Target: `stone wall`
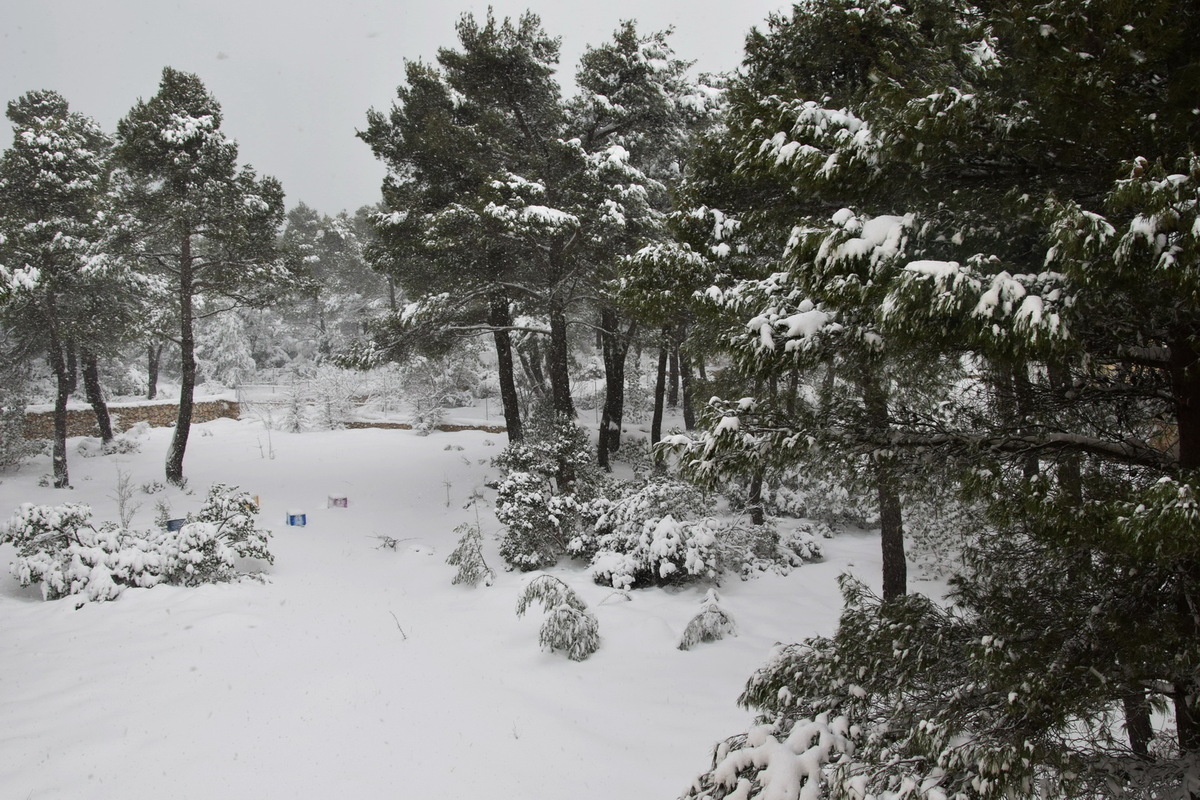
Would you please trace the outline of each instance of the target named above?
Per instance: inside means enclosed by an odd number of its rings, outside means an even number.
[[[178,414],[178,406],[173,403],[156,403],[144,405],[109,405],[115,431],[123,431],[142,421],[148,422],[152,427],[169,427],[175,424]],[[238,402],[227,400],[197,401],[194,406],[192,422],[198,424],[221,418],[239,419],[240,409]],[[94,412],[89,407],[68,409],[68,436],[99,436]],[[25,419],[25,437],[29,439],[48,439],[53,437],[54,412],[27,412]]]

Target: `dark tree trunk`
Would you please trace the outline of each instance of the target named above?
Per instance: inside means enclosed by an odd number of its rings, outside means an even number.
[[[556,416],[572,420],[577,416],[571,395],[569,375],[569,355],[566,318],[562,309],[552,309],[550,313],[550,336],[548,364],[550,384],[553,406]]]
[[[662,337],[657,368],[651,429],[651,445],[661,442],[663,417],[669,355],[669,329],[663,328]]]
[[[1064,496],[1068,497],[1076,505],[1081,505],[1083,501],[1082,474],[1082,462],[1079,454],[1068,452],[1060,457],[1058,464],[1058,481]],[[1048,379],[1051,388],[1059,398],[1063,398],[1071,386],[1070,371],[1058,361],[1052,361],[1047,364]]]
[[[702,382],[707,382],[706,367],[703,357],[697,357],[696,361],[697,375]]]
[[[669,363],[667,405],[672,408],[678,407],[679,399],[680,378],[678,342],[672,340],[669,350]]]
[[[1179,467],[1183,470],[1194,470],[1200,467],[1200,357],[1192,343],[1194,331],[1177,331],[1171,346],[1170,365],[1178,431]],[[1200,711],[1197,707],[1197,684],[1189,677],[1175,681],[1171,698],[1174,705],[1178,744],[1181,751],[1188,753],[1200,752]],[[1185,599],[1180,598],[1180,614],[1191,622],[1190,635],[1200,635],[1195,618],[1195,611]]]
[[[54,437],[52,446],[53,487],[58,488],[70,488],[66,449],[67,427],[67,407],[74,376],[69,372],[67,359],[56,329],[52,324],[48,329],[50,363],[55,374],[56,384],[54,415]],[[52,296],[50,303],[52,308],[55,302]],[[50,316],[54,318],[53,311]]]
[[[194,281],[190,234],[184,236],[182,240],[178,294],[180,314],[181,383],[177,420],[167,455],[165,475],[168,482],[177,485],[183,485],[183,463],[192,421],[197,368],[195,354],[193,314]]]
[[[679,365],[684,426],[687,431],[695,430],[696,423],[693,399],[692,378],[691,366],[689,360],[681,355],[679,359]]]
[[[1139,695],[1128,695],[1123,698],[1123,704],[1126,723],[1126,728],[1132,752],[1140,758],[1145,759],[1149,758],[1149,746],[1153,736],[1150,705],[1144,692]]]
[[[905,595],[907,590],[907,568],[903,537],[902,510],[897,483],[896,466],[888,456],[876,458],[874,469],[880,517],[883,582],[882,598],[886,601]],[[863,370],[862,393],[868,424],[872,430],[875,441],[882,442],[890,424],[889,420],[887,391],[880,381],[873,366],[868,365]]]
[[[1175,718],[1179,747],[1182,752],[1193,753],[1200,750],[1200,718],[1195,707],[1196,695],[1196,684],[1190,680],[1175,681],[1171,696],[1175,709]]]
[[[753,475],[749,489],[747,503],[747,507],[753,525],[761,525],[765,524],[765,514],[762,497],[762,492],[764,477],[762,470],[758,470]]]
[[[598,463],[606,469],[610,469],[609,454],[619,450],[625,397],[625,367],[629,344],[635,332],[635,327],[632,323],[627,333],[621,335],[619,318],[615,309],[602,308],[600,318],[600,334],[605,371],[605,395],[597,446]]]
[[[1028,434],[1030,430],[1030,423],[1034,410],[1034,403],[1032,399],[1032,386],[1028,375],[1029,365],[1021,363],[1013,371],[1013,388],[1016,410],[1019,421],[1018,431],[1022,434]],[[1037,476],[1041,470],[1040,462],[1036,453],[1032,453],[1023,460],[1023,472],[1026,478],[1030,479]]]
[[[148,380],[147,399],[152,400],[156,399],[161,355],[164,348],[164,344],[160,342],[151,342],[148,346],[147,350],[148,358]]]
[[[796,403],[798,395],[799,383],[799,370],[794,368],[788,373],[787,389],[787,393],[785,397],[785,409],[788,414],[795,414],[797,408]]]
[[[81,355],[83,368],[82,373],[87,399],[92,408],[97,420],[97,424],[102,442],[107,443],[113,440],[114,436],[110,417],[99,380],[97,358],[94,353],[84,350]]]
[[[1172,344],[1170,364],[1179,442],[1179,468],[1186,470],[1200,468],[1200,366],[1197,362],[1198,353],[1190,343],[1189,332],[1182,332]]]
[[[513,351],[510,332],[511,318],[507,299],[500,297],[493,297],[490,304],[489,323],[494,327],[493,336],[497,354],[498,377],[500,386],[500,391],[508,438],[510,442],[520,441],[523,437],[523,431],[514,372]]]

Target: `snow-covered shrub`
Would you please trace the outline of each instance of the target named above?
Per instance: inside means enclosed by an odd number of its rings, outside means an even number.
[[[430,404],[414,403],[411,419],[412,430],[419,435],[426,436],[436,430],[444,422],[445,412],[441,404]]]
[[[615,497],[599,497],[589,502],[584,509],[584,517],[590,524],[571,541],[569,549],[575,556],[590,557],[604,549],[613,549],[619,539],[638,536],[647,522],[653,524],[668,515],[678,520],[689,520],[713,511],[712,501],[696,486],[674,478],[658,477],[641,484],[623,484],[615,487]]]
[[[829,529],[822,523],[801,522],[780,531],[780,520],[768,516],[763,525],[755,525],[746,517],[740,516],[724,522],[717,539],[718,561],[723,570],[738,573],[744,578],[755,572],[774,571],[780,574],[785,574],[807,562],[819,560],[823,554],[814,531]]]
[[[494,572],[485,562],[482,552],[482,534],[478,524],[464,523],[454,530],[461,535],[456,547],[446,559],[447,564],[458,567],[451,584],[467,583],[475,587],[481,579],[487,587],[491,585],[494,579]]]
[[[620,590],[647,585],[678,583],[699,578],[717,578],[720,572],[715,546],[719,523],[713,518],[677,522],[670,514],[659,519],[645,522],[636,536],[610,536],[606,544],[592,559],[591,574],[596,583],[608,584]]]
[[[702,610],[687,624],[677,649],[688,650],[702,642],[710,642],[736,635],[736,626],[731,617],[719,605],[720,598],[716,590],[710,588],[701,602]]]
[[[255,518],[260,509],[251,495],[234,487],[228,487],[222,484],[214,484],[199,512],[193,517],[189,515],[189,522],[204,523],[214,527],[213,535],[227,545],[237,557],[265,560],[268,564],[273,563],[273,555],[269,552],[267,541],[271,535],[268,530],[256,527]]]
[[[673,478],[660,477],[643,484],[630,484],[615,499],[599,498],[583,506],[582,518],[590,524],[572,538],[567,549],[574,555],[591,559],[591,574],[597,582],[624,589],[642,586],[680,583],[705,578],[717,578],[726,571],[742,574],[770,569],[785,572],[802,563],[820,558],[822,552],[814,536],[803,524],[781,535],[772,519],[763,525],[753,525],[747,518],[717,519],[712,500],[692,484]]]
[[[507,528],[500,549],[501,557],[512,567],[525,571],[538,569],[553,565],[561,554],[579,512],[579,506],[572,494],[556,494],[547,478],[528,472],[512,472],[502,479],[498,486],[495,511],[498,521]]]
[[[284,401],[284,415],[282,425],[282,430],[293,433],[301,433],[306,429],[308,422],[308,409],[309,401],[306,394],[304,385],[294,379],[287,388]]]
[[[550,566],[565,552],[577,529],[581,507],[595,494],[601,475],[593,462],[586,434],[570,420],[553,421],[553,416],[540,415],[532,419],[524,440],[511,443],[492,462],[505,473],[497,488],[496,517],[507,528],[501,544],[501,555],[509,566],[526,571]]]
[[[74,503],[57,506],[22,505],[0,532],[0,542],[13,542],[18,556],[11,566],[12,573],[23,585],[40,584],[44,599],[51,600],[70,595],[82,595],[95,601],[115,599],[126,587],[148,587],[163,583],[191,586],[237,578],[236,558],[257,558],[271,563],[274,559],[266,548],[267,532],[255,528],[251,516],[258,511],[247,494],[218,485],[213,488],[202,510],[178,531],[131,531],[113,523],[93,524],[91,507]]]
[[[106,455],[130,454],[140,452],[141,445],[137,438],[124,434],[118,434],[108,442],[102,442],[99,438],[89,437],[82,438],[77,447],[77,451],[81,457],[90,458]]]
[[[539,632],[539,644],[552,652],[559,650],[565,651],[570,660],[582,661],[598,649],[600,641],[597,620],[576,593],[560,579],[544,574],[535,577],[527,583],[518,599],[517,612],[518,617],[523,616],[531,604],[539,601],[548,614]]]

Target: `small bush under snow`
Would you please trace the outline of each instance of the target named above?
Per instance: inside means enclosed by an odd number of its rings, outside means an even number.
[[[0,542],[12,542],[18,554],[10,569],[22,585],[40,584],[44,599],[52,600],[71,595],[82,595],[93,601],[113,600],[127,587],[151,587],[160,583],[193,586],[237,578],[236,559],[253,558],[273,562],[266,543],[269,533],[253,526],[257,508],[248,494],[216,484],[211,490],[202,509],[177,531],[128,530],[110,522],[94,525],[90,506],[78,504],[55,506],[22,505],[0,532]]]
[[[701,603],[702,609],[687,625],[678,646],[679,650],[688,650],[699,643],[716,641],[736,634],[736,626],[731,617],[719,605],[720,598],[715,589],[709,589]]]
[[[518,600],[517,615],[522,617],[533,602],[540,602],[548,615],[539,632],[539,644],[549,651],[564,651],[571,660],[582,661],[598,649],[600,641],[597,620],[576,593],[560,579],[544,574],[535,577],[528,582]]]
[[[786,570],[821,556],[820,548],[812,534],[802,525],[780,535],[774,524],[754,525],[744,518],[723,519],[715,516],[712,501],[693,485],[674,479],[659,479],[629,488],[615,499],[603,498],[592,501],[582,511],[584,519],[592,522],[591,528],[580,531],[569,544],[571,554],[591,558],[591,573],[596,582],[624,589],[648,585],[674,584],[700,579],[718,579],[725,571],[744,575],[767,569]]]

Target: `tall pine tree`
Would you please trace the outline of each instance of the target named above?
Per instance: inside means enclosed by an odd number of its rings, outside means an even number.
[[[0,311],[10,336],[26,358],[45,354],[55,378],[53,458],[53,486],[69,487],[66,445],[68,400],[77,385],[77,363],[82,355],[90,399],[103,409],[95,372],[96,355],[114,350],[131,326],[132,289],[118,264],[104,257],[100,246],[105,232],[106,159],[111,142],[91,119],[70,111],[66,100],[55,91],[29,92],[8,105],[7,115],[14,128],[13,144],[0,159]]]
[[[278,256],[276,240],[284,212],[282,187],[273,177],[259,178],[251,168],[237,166],[237,145],[221,132],[221,108],[197,76],[166,67],[157,94],[148,101],[139,101],[119,123],[114,155],[120,216],[122,255],[166,283],[178,314],[177,343],[180,349],[181,385],[178,416],[166,463],[166,479],[177,484],[183,480],[183,462],[191,424],[196,382],[195,329],[198,297],[205,299],[205,315],[221,313],[238,306],[261,305],[278,296],[291,277]]]

